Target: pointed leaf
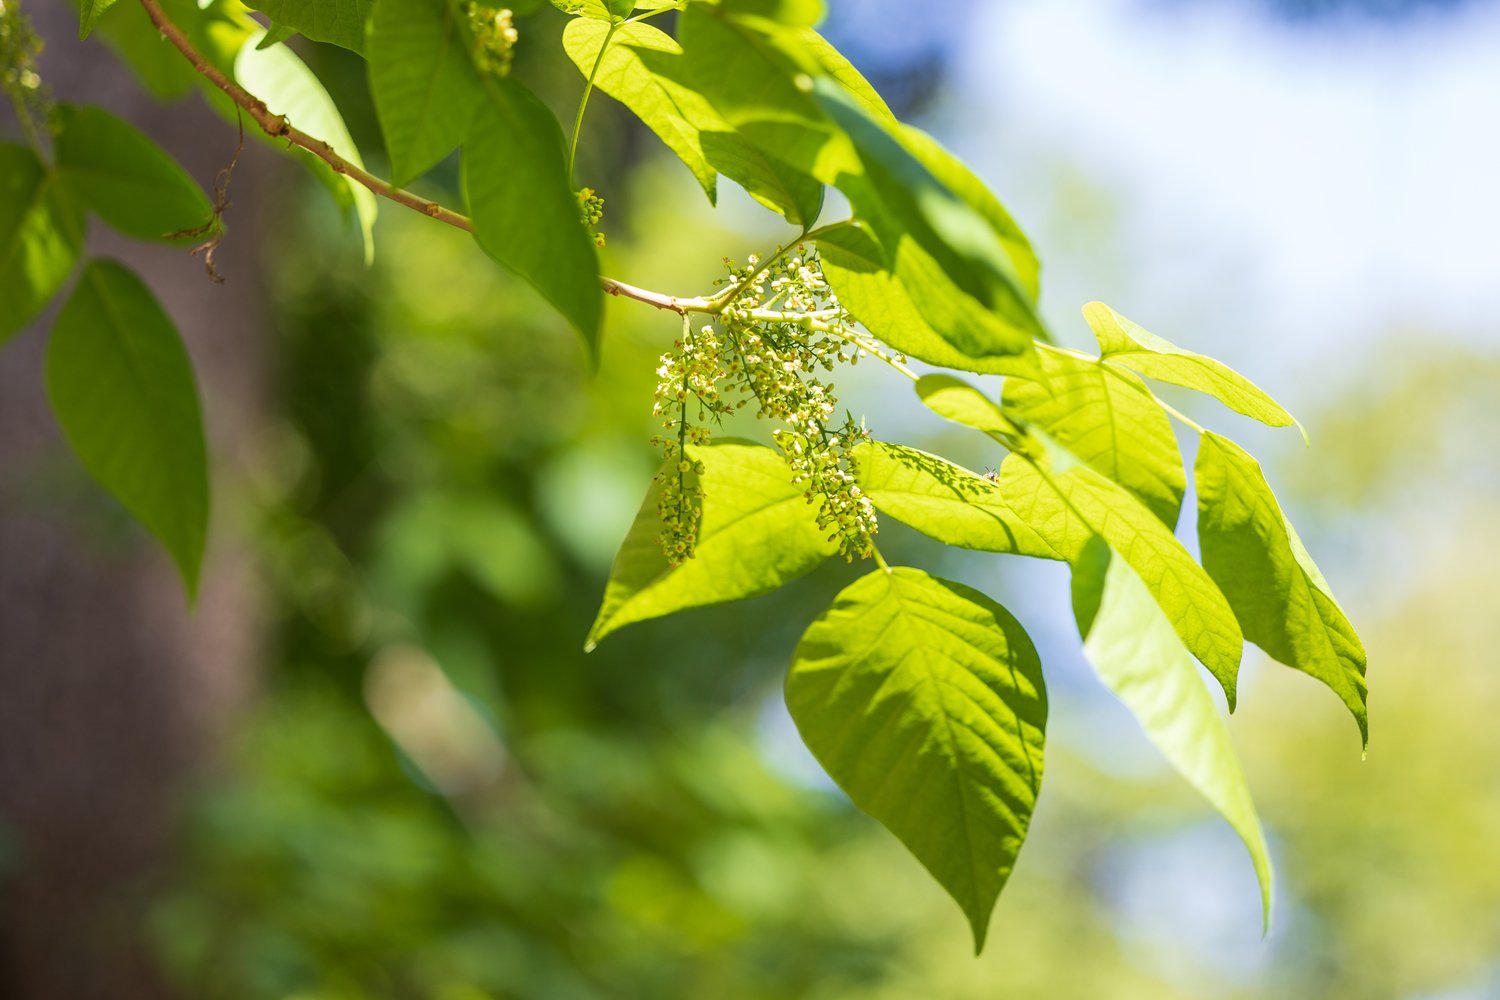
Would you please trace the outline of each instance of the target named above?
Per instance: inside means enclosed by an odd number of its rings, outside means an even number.
[[[80,25],[79,40],[86,39],[100,17],[118,1],[116,0],[82,0],[79,5]]]
[[[1319,679],[1338,695],[1354,716],[1364,743],[1368,743],[1366,655],[1359,638],[1285,516],[1254,458],[1228,439],[1205,432],[1194,468],[1198,501],[1198,528],[1203,565],[1225,593],[1249,639],[1278,661]]]
[[[786,703],[808,748],[855,804],[894,833],[958,903],[971,923],[977,953],[982,947],[993,906],[1012,870],[1027,831],[1042,779],[1047,701],[1037,653],[1021,626],[1005,609],[973,589],[904,567],[873,572],[848,587],[807,631],[797,649],[786,685]]]
[[[247,6],[264,13],[276,25],[291,29],[315,41],[328,42],[356,52],[364,52],[366,24],[375,0],[247,0]],[[248,88],[259,97],[265,98],[252,88]]]
[[[915,384],[915,389],[925,405],[934,412],[948,420],[981,431],[1000,443],[1007,444],[1023,437],[1023,433],[998,405],[978,389],[958,377],[941,374],[921,376]]]
[[[1005,381],[1003,396],[1007,411],[1025,423],[1037,426],[1084,463],[1133,492],[1170,528],[1176,525],[1185,488],[1185,471],[1170,420],[1138,377],[1128,371],[1103,364],[1097,360],[1044,346],[1037,354],[1034,378],[1011,377]]]
[[[1060,560],[1067,557],[1018,515],[997,482],[917,449],[881,442],[868,442],[855,450],[860,487],[880,511],[943,543],[966,548]]]
[[[112,261],[91,261],[59,315],[49,343],[46,370],[47,391],[53,410],[72,448],[88,471],[163,543],[175,561],[190,597],[196,592],[207,526],[209,485],[200,407],[192,367],[177,330],[145,285],[132,272]]]
[[[293,51],[283,44],[260,50],[254,45],[263,35],[257,32],[240,49],[234,63],[234,75],[240,85],[266,103],[272,113],[284,116],[299,129],[326,142],[336,153],[356,166],[363,168],[363,162],[339,110],[318,79]],[[351,177],[339,176],[335,183],[347,196],[360,228],[367,265],[374,260],[373,228],[378,210],[376,195]],[[309,153],[303,156],[321,168],[327,166]]]
[[[1083,308],[1085,319],[1094,331],[1103,359],[1124,365],[1149,378],[1211,395],[1236,412],[1274,427],[1295,425],[1297,421],[1272,398],[1246,378],[1217,360],[1182,349],[1150,333],[1100,302],[1091,302]]]
[[[1045,472],[1022,456],[1013,454],[1002,463],[999,480],[1003,495],[1019,516],[1071,563],[1077,563],[1093,535],[1099,535],[1138,574],[1185,646],[1223,686],[1231,712],[1235,706],[1237,673],[1243,650],[1243,636],[1231,607],[1208,573],[1196,562],[1168,528],[1130,492],[1086,466],[1077,464],[1066,470]]]
[[[598,284],[598,258],[593,240],[581,222],[576,197],[570,187],[563,138],[554,116],[530,91],[507,79],[485,81],[486,98],[476,111],[462,155],[462,184],[473,221],[475,238],[486,253],[530,282],[580,333],[593,359],[597,359],[603,294]]]
[[[370,87],[391,162],[392,182],[401,187],[433,167],[463,142],[474,110],[484,95],[453,7],[444,0],[379,0],[370,21],[367,52]]]
[[[1097,537],[1076,565],[1073,578],[1073,599],[1087,658],[1101,678],[1137,718],[1146,734],[1172,765],[1223,815],[1248,848],[1260,887],[1265,926],[1269,927],[1272,899],[1272,867],[1264,836],[1225,722],[1201,678],[1194,661],[1140,577]]]
[[[84,234],[84,219],[65,197],[55,174],[50,173],[32,151],[21,146],[0,143],[0,345],[24,328],[58,292],[76,263]]]
[[[58,132],[54,143],[58,175],[71,199],[88,208],[116,230],[139,240],[163,240],[175,233],[199,230],[194,236],[202,237],[204,227],[213,221],[213,208],[201,188],[172,157],[136,128],[99,107],[63,105],[57,109]]]
[[[599,613],[588,637],[588,649],[619,627],[685,609],[764,594],[811,571],[839,549],[816,524],[815,510],[807,502],[804,489],[793,485],[786,463],[776,451],[757,445],[725,442],[708,447],[688,446],[689,456],[706,467],[699,481],[705,495],[696,555],[673,569],[667,562],[656,539],[661,530],[655,487],[649,492],[617,556]]]

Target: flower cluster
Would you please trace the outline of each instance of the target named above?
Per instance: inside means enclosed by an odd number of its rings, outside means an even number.
[[[817,524],[839,542],[846,559],[871,556],[877,523],[874,507],[858,486],[854,448],[869,437],[862,425],[846,412],[843,422],[832,427],[838,404],[831,384],[814,377],[841,362],[856,363],[862,348],[849,314],[841,307],[824,279],[815,249],[800,246],[764,265],[752,255],[743,269],[726,260],[733,297],[718,315],[718,330],[709,325],[674,345],[674,352],[661,356],[655,413],[671,416],[664,426],[678,430],[676,439],[655,439],[667,455],[666,473],[697,471],[684,452],[686,444],[707,444],[706,418],[717,421],[754,400],[757,416],[781,423],[772,433],[808,503],[818,504]],[[681,480],[662,484],[663,547],[670,560],[691,556],[701,510],[702,490]],[[732,404],[724,398],[727,393],[741,396]],[[698,424],[690,420],[696,407]]]
[[[0,88],[10,99],[25,129],[34,132],[46,123],[51,106],[51,98],[48,89],[36,71],[37,62],[43,47],[42,39],[35,31],[29,18],[22,14],[18,0],[0,0]]]
[[[596,246],[602,248],[605,244],[605,235],[592,229],[602,220],[605,200],[590,187],[583,187],[576,194],[580,210],[580,219],[586,230],[590,230]]]
[[[514,48],[520,35],[514,24],[512,11],[507,8],[499,8],[477,3],[469,6],[469,21],[476,45],[476,62],[481,70],[503,77],[508,76],[514,56]]]

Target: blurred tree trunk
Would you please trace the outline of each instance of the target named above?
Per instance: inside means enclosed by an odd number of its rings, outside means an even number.
[[[202,592],[196,611],[189,611],[168,559],[96,490],[69,454],[46,404],[42,380],[45,333],[55,309],[0,353],[0,996],[22,1000],[133,1000],[173,995],[149,960],[143,906],[152,873],[172,857],[177,805],[255,686],[257,604],[250,556],[225,530],[224,505],[216,505]],[[200,261],[175,248],[128,246],[94,226],[89,250],[129,258],[179,325],[198,371],[218,484],[229,478],[263,412],[264,337],[258,328],[255,187],[266,158],[248,145],[231,187],[230,233],[217,258],[224,285],[209,282]],[[154,106],[99,43],[80,45],[71,4],[48,2],[25,5],[47,42],[41,70],[58,99],[101,104],[150,131],[210,190],[213,177],[234,152],[236,136],[195,99],[169,107]]]

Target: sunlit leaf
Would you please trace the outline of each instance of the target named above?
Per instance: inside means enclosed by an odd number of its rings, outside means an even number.
[[[1146,734],[1172,765],[1225,817],[1249,849],[1260,888],[1265,924],[1269,926],[1272,901],[1272,867],[1264,836],[1226,725],[1191,656],[1153,596],[1134,570],[1099,539],[1094,539],[1075,565],[1073,577],[1073,602],[1087,658],[1101,678],[1137,718]]]
[[[921,376],[915,386],[917,393],[927,407],[946,419],[983,432],[1002,444],[1022,438],[1022,432],[998,405],[978,389],[957,377],[941,374]]]
[[[597,358],[602,304],[596,248],[590,235],[580,221],[578,204],[569,184],[564,141],[554,116],[533,94],[511,80],[486,80],[486,95],[472,120],[462,157],[462,184],[473,221],[476,240],[486,252],[530,282],[579,331],[593,358]]]
[[[178,163],[138,129],[99,107],[63,105],[58,108],[55,152],[58,175],[69,196],[125,235],[144,240],[163,240],[178,232],[201,236],[213,218],[213,209],[203,191]]]
[[[856,805],[893,831],[958,903],[970,922],[977,952],[982,947],[994,903],[1011,873],[1027,831],[1042,779],[1047,701],[1037,653],[1023,629],[1005,609],[974,589],[903,567],[872,572],[847,588],[808,630],[796,650],[786,685],[786,703],[808,748]]]
[[[1100,302],[1091,302],[1083,308],[1085,319],[1093,330],[1105,360],[1124,365],[1154,380],[1195,390],[1213,396],[1232,410],[1272,426],[1296,425],[1295,419],[1268,395],[1243,376],[1217,360],[1182,349],[1140,327]]]
[[[0,345],[28,324],[61,288],[77,260],[84,235],[84,222],[81,214],[68,201],[55,174],[49,172],[32,151],[19,145],[0,144]]]
[[[334,152],[356,166],[363,168],[363,162],[339,110],[318,79],[293,51],[284,44],[260,50],[253,43],[263,36],[258,34],[251,37],[239,50],[234,63],[234,74],[240,85],[266,103],[272,113],[284,116],[299,129],[328,143]],[[340,176],[336,182],[346,191],[360,228],[367,263],[374,260],[373,228],[378,210],[377,197],[367,188],[349,176]]]
[[[1033,378],[1011,377],[1005,381],[1003,396],[1007,411],[1024,423],[1037,426],[1084,463],[1135,493],[1169,528],[1176,525],[1185,488],[1185,474],[1181,455],[1168,417],[1135,374],[1070,352],[1045,347],[1037,353]]]
[[[1323,682],[1343,700],[1359,726],[1362,741],[1368,742],[1366,655],[1359,638],[1280,507],[1255,459],[1234,443],[1211,432],[1202,435],[1194,470],[1198,501],[1198,531],[1203,564],[1230,602],[1248,639],[1276,659]]]
[[[91,261],[59,315],[48,346],[46,377],[49,400],[70,445],[88,471],[161,541],[175,561],[190,596],[196,592],[207,526],[209,486],[200,407],[191,363],[175,327],[145,285],[131,271],[112,261]]]
[[[674,568],[666,560],[656,539],[661,530],[655,488],[648,494],[616,559],[601,607],[588,639],[589,648],[622,626],[682,610],[767,593],[815,568],[839,549],[816,524],[816,516],[801,487],[793,485],[785,460],[774,450],[756,445],[727,442],[708,447],[688,446],[689,457],[705,465],[699,482],[705,494],[696,555]]]

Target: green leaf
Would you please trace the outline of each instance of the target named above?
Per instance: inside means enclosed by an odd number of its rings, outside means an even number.
[[[825,14],[823,0],[720,0],[721,5],[733,14],[765,18],[792,27],[811,27],[822,20]]]
[[[86,39],[101,16],[118,1],[116,0],[81,0],[79,5],[80,23],[80,29],[79,36],[80,40]]]
[[[390,158],[393,183],[401,187],[430,169],[463,142],[475,108],[484,95],[468,54],[465,39],[452,6],[444,0],[378,0],[371,18],[366,50],[371,91]]]
[[[948,420],[983,432],[1001,444],[1009,444],[1023,438],[1023,433],[1006,415],[996,403],[992,401],[979,390],[961,379],[943,374],[932,374],[921,377],[914,386],[925,405],[934,412]]]
[[[112,261],[92,261],[59,315],[46,354],[46,385],[52,408],[74,452],[91,475],[162,542],[176,563],[190,597],[196,593],[208,521],[209,485],[200,407],[192,367],[177,330],[145,285],[131,271]]]
[[[1151,379],[1195,390],[1212,396],[1234,411],[1274,427],[1295,425],[1297,421],[1272,398],[1243,376],[1217,360],[1182,349],[1150,333],[1100,302],[1091,302],[1082,309],[1086,320],[1095,333],[1104,360],[1122,364]]]
[[[1127,490],[1084,465],[1074,465],[1064,471],[1047,471],[1020,455],[1012,454],[1002,463],[999,480],[1002,493],[1017,514],[1069,562],[1077,564],[1092,536],[1099,535],[1140,577],[1184,645],[1210,671],[1223,687],[1231,712],[1235,706],[1237,673],[1243,650],[1243,635],[1231,607],[1208,573],[1191,556],[1163,522]]]
[[[842,223],[819,230],[817,241],[826,278],[843,306],[876,337],[904,355],[935,365],[982,374],[1002,374],[1012,370],[1015,362],[1008,357],[972,357],[954,346],[927,322],[904,284],[886,266],[884,253],[868,229],[853,223]],[[966,333],[974,327],[964,326]]]
[[[885,124],[870,115],[845,89],[824,77],[813,81],[813,93],[819,106],[851,139],[863,166],[863,177],[842,175],[835,181],[849,197],[857,215],[874,220],[892,220],[927,253],[954,285],[1022,334],[1046,338],[1046,330],[1034,310],[1032,295],[991,222],[939,179]],[[889,234],[890,222],[877,222],[876,233]]]
[[[825,185],[810,175],[764,153],[737,133],[730,131],[703,131],[701,135],[702,148],[710,166],[723,175],[741,185],[752,198],[782,215],[791,224],[808,230],[814,225],[824,203]]]
[[[578,18],[568,23],[563,34],[564,50],[586,79],[593,72],[594,86],[630,109],[649,128],[685,163],[712,202],[715,198],[715,171],[705,155],[699,126],[694,123],[694,118],[718,118],[701,98],[682,92],[685,88],[653,72],[645,61],[646,53],[664,54],[667,59],[681,56],[681,48],[668,34],[648,24],[636,23],[611,26],[597,20]],[[691,101],[701,106],[690,110],[682,105]],[[607,42],[609,46],[601,62],[599,57]]]
[[[58,132],[54,143],[58,175],[70,197],[91,210],[116,230],[137,239],[167,241],[174,233],[202,234],[213,221],[213,208],[202,190],[175,160],[135,127],[98,107],[63,105],[57,109]]]
[[[1248,847],[1260,887],[1265,927],[1269,927],[1272,899],[1272,867],[1264,836],[1225,722],[1199,674],[1193,659],[1138,574],[1096,537],[1076,565],[1073,577],[1074,607],[1085,642],[1084,653],[1102,680],[1134,714],[1148,737],[1174,767],[1222,814]]]
[[[611,8],[620,4],[620,0],[551,0],[553,6],[567,14],[607,22],[614,22],[622,19],[624,15],[615,13]]]
[[[997,482],[917,449],[883,442],[867,442],[855,450],[859,486],[880,511],[941,542],[965,548],[1059,560],[1068,558],[1017,513]]]
[[[1368,743],[1366,655],[1359,638],[1280,507],[1255,459],[1230,440],[1206,431],[1202,436],[1194,471],[1198,502],[1198,528],[1203,564],[1230,602],[1248,639],[1277,660],[1320,680],[1338,695],[1354,716],[1364,744]]]
[[[256,45],[257,49],[264,49],[286,41],[299,33],[293,28],[283,25],[272,23]]]
[[[374,0],[247,0],[247,6],[262,12],[278,25],[292,29],[315,41],[328,42],[356,52],[364,52],[366,26]],[[252,89],[259,97],[265,97]]]
[[[1169,527],[1176,526],[1185,489],[1185,474],[1181,455],[1169,418],[1137,376],[1126,370],[1106,365],[1094,359],[1044,346],[1037,354],[1034,378],[1008,377],[1002,392],[1007,412],[1027,424],[1039,427],[1081,461],[1133,492]]]
[[[19,145],[0,144],[0,345],[24,328],[47,304],[63,285],[79,256],[84,232],[84,219],[65,198],[55,174],[50,173],[32,151]]]
[[[1042,779],[1047,701],[1038,655],[1020,624],[1003,608],[976,590],[905,567],[872,572],[845,589],[806,633],[796,651],[786,685],[787,705],[808,748],[856,805],[894,833],[959,904],[971,924],[977,953],[982,947],[993,906],[1011,872],[1025,837]]]
[[[599,287],[596,246],[580,219],[576,197],[569,184],[565,148],[555,117],[534,95],[510,79],[486,80],[486,98],[476,111],[462,155],[462,185],[473,220],[475,238],[485,252],[527,280],[578,329],[593,359],[597,359],[603,294]]]
[[[784,459],[773,449],[747,443],[726,442],[707,447],[688,446],[689,457],[705,465],[699,483],[705,494],[696,555],[674,568],[666,560],[656,539],[661,530],[655,487],[649,492],[617,556],[599,613],[586,642],[589,649],[619,627],[685,609],[765,594],[814,569],[839,549],[816,524],[815,512],[804,496],[805,489],[793,485]]]
[[[326,142],[339,156],[363,169],[363,162],[336,105],[313,73],[289,47],[282,45],[258,50],[254,43],[264,36],[258,33],[251,36],[239,50],[234,63],[234,75],[240,85],[266,103],[272,113],[284,116],[299,129]],[[361,230],[367,264],[374,260],[373,228],[378,210],[377,198],[368,188],[348,176],[338,176],[334,182],[336,190],[344,193],[352,206]],[[305,152],[304,158],[326,171],[326,164]]]

